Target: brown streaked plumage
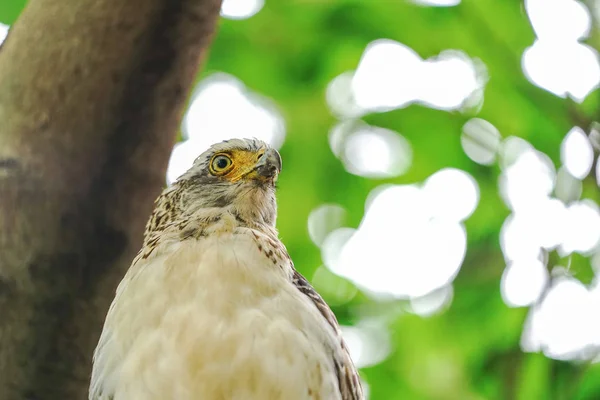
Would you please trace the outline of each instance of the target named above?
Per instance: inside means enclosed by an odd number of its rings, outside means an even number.
[[[89,398],[95,400],[216,399],[363,400],[363,395],[357,373],[343,340],[334,314],[305,278],[296,271],[284,245],[280,242],[275,226],[277,212],[274,183],[281,168],[281,158],[277,152],[261,141],[235,139],[214,145],[194,161],[194,166],[161,194],[146,228],[144,245],[118,288],[95,353]]]

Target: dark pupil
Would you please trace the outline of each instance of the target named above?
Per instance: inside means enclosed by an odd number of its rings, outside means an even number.
[[[228,160],[224,158],[218,158],[216,164],[217,168],[222,169],[226,168],[228,165]]]

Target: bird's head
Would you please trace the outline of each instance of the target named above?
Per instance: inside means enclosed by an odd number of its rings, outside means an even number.
[[[179,178],[174,185],[179,187],[181,198],[180,206],[186,214],[198,209],[221,208],[227,208],[246,220],[274,225],[277,211],[275,196],[275,184],[282,166],[282,161],[278,152],[262,141],[255,139],[233,139],[215,144],[197,158],[191,168]]]

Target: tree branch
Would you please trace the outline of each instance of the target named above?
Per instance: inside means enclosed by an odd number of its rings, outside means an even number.
[[[143,227],[154,200],[164,183],[164,174],[186,97],[211,38],[219,12],[220,0],[39,0],[31,2],[11,29],[0,51],[0,314],[0,399],[86,399],[92,353],[115,288],[140,246]]]

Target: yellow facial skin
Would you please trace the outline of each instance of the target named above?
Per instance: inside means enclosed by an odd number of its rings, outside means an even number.
[[[234,183],[240,181],[241,179],[248,180],[265,180],[268,179],[258,174],[255,169],[260,157],[264,154],[265,150],[262,150],[255,152],[244,150],[232,150],[231,152],[215,154],[208,165],[211,173],[216,176],[220,176]],[[229,165],[223,168],[220,168],[219,163],[224,157],[230,160]]]

